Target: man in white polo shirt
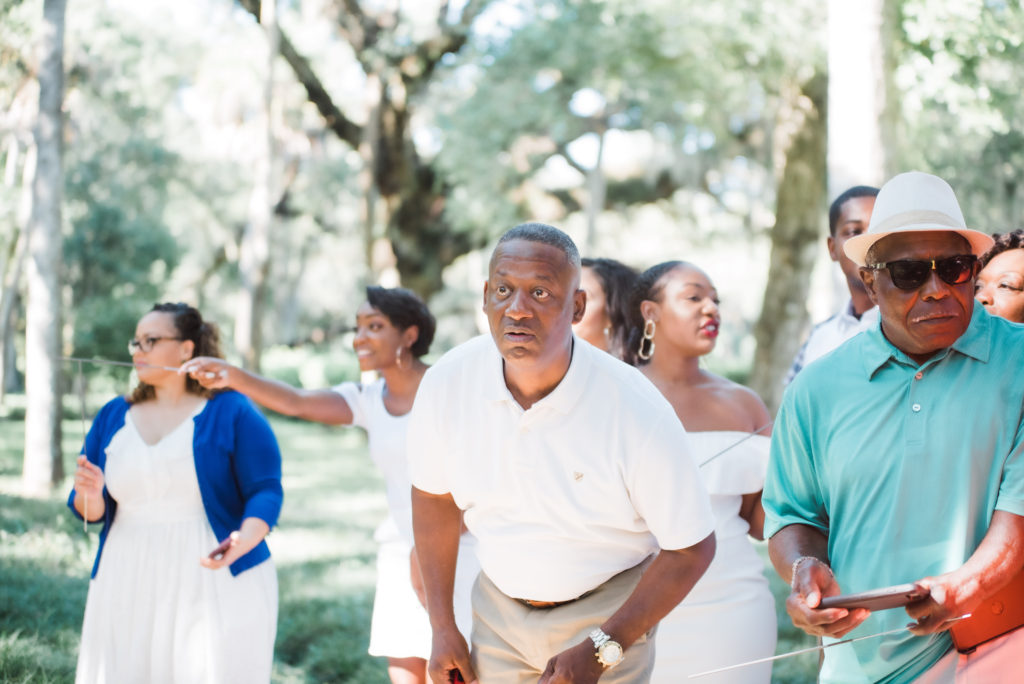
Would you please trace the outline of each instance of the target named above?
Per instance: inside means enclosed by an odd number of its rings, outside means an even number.
[[[483,298],[491,332],[453,349],[425,374],[410,419],[408,442],[416,542],[434,636],[429,672],[434,682],[460,681],[455,670],[468,682],[500,684],[575,682],[648,682],[653,658],[653,633],[659,620],[682,600],[706,569],[714,553],[713,517],[678,416],[653,385],[637,371],[573,336],[571,326],[583,316],[586,295],[579,289],[580,257],[569,236],[545,224],[517,225],[502,237],[492,256]],[[451,594],[462,516],[477,540],[482,572],[473,593],[474,620],[472,657],[454,622]]]

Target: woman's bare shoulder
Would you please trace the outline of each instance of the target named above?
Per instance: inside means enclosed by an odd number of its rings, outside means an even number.
[[[743,422],[749,422],[751,430],[757,430],[772,420],[768,410],[760,397],[750,388],[722,376],[714,375],[708,389],[713,392],[720,401],[729,405],[730,409],[736,412],[736,417],[742,417]]]

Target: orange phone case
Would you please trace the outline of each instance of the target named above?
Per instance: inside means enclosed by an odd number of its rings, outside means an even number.
[[[979,645],[1014,630],[1024,625],[1024,572],[1020,572],[1006,587],[987,599],[971,613],[971,617],[955,623],[950,630],[955,647],[961,653],[970,653]]]

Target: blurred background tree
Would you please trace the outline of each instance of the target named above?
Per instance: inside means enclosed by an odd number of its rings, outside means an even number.
[[[63,145],[61,353],[119,359],[136,318],[157,299],[190,300],[221,324],[230,356],[290,377],[329,354],[329,375],[353,372],[344,334],[366,283],[403,284],[427,296],[440,318],[437,352],[478,332],[479,287],[490,241],[517,221],[538,218],[564,227],[590,256],[614,256],[640,268],[673,257],[695,260],[716,279],[723,299],[723,333],[712,366],[749,382],[773,405],[781,376],[811,320],[823,316],[835,299],[823,247],[825,212],[838,162],[826,156],[825,137],[855,136],[858,117],[828,110],[827,88],[848,87],[851,70],[829,86],[830,56],[842,51],[843,24],[829,32],[826,3],[738,0],[724,2],[592,0],[308,0],[276,3],[277,51],[259,0],[77,1],[67,12]],[[958,191],[970,222],[984,230],[1018,228],[1023,194],[1015,172],[1024,160],[1019,98],[1024,17],[1019,1],[876,0],[860,11],[880,56],[871,77],[886,96],[864,110],[884,174],[917,167],[944,175]],[[37,119],[39,73],[32,54],[40,36],[43,0],[0,0],[0,389],[21,396],[25,369],[25,235],[36,156],[32,129]],[[243,299],[254,296],[254,271],[265,289],[250,333],[243,334]],[[246,260],[255,220],[266,221],[256,272]]]

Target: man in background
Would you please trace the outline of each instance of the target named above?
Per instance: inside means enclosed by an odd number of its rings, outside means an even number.
[[[855,186],[840,194],[831,205],[829,212],[829,236],[826,243],[832,261],[839,263],[850,293],[850,298],[841,310],[831,317],[815,326],[796,356],[785,380],[786,386],[808,364],[831,351],[858,333],[871,327],[877,320],[877,312],[860,277],[858,266],[847,257],[843,250],[847,240],[863,233],[867,230],[879,188],[867,186]]]

